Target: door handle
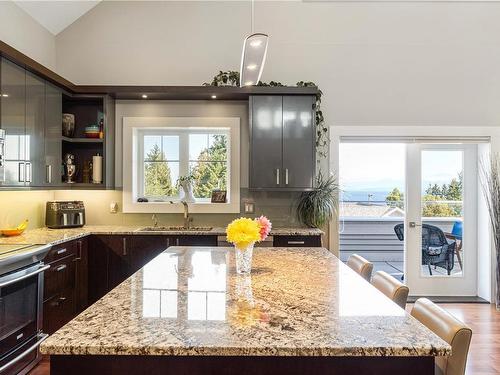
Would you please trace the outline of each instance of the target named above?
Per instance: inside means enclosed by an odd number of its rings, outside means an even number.
[[[421,227],[422,225],[422,224],[414,222],[415,221],[411,221],[410,223],[409,221],[409,226],[410,228]]]
[[[286,168],[285,171],[285,184],[288,185],[289,181],[289,176],[288,178],[289,173],[288,172],[288,168]]]
[[[42,266],[36,270],[27,274],[21,276],[17,278],[13,279],[0,283],[0,288],[2,288],[12,284],[28,278],[36,275],[50,268],[50,265],[44,265]]]
[[[125,236],[123,239],[123,256],[127,256],[127,239]]]
[[[50,165],[46,165],[46,183],[52,183],[52,166]]]
[[[20,162],[18,165],[18,182],[25,182],[25,164],[24,162]]]
[[[18,355],[13,359],[11,361],[0,367],[0,373],[12,366],[20,361],[35,350],[43,341],[49,337],[49,335],[47,334],[39,334],[37,337],[37,341],[32,345],[28,347],[25,351]]]
[[[32,182],[32,163],[30,162],[26,162],[25,167],[26,171],[25,173],[26,179],[25,177],[25,182]]]
[[[280,183],[280,170],[278,167],[276,170],[276,185],[279,185]]]

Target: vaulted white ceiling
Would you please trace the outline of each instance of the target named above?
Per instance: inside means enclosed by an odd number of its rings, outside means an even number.
[[[98,4],[102,0],[52,1],[39,0],[37,1],[22,1],[16,0],[13,2],[53,34],[56,35],[74,22]]]

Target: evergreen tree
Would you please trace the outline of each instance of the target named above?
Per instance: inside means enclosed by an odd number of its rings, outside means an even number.
[[[386,197],[385,199],[387,204],[392,207],[396,207],[403,208],[404,204],[404,195],[398,188],[394,188]]]
[[[210,198],[213,190],[219,189],[223,190],[227,189],[227,135],[214,135],[214,141],[211,146],[201,151],[198,158],[198,162],[191,172],[194,179],[194,195],[198,198]]]
[[[146,156],[145,168],[144,169],[145,191],[145,195],[149,197],[154,196],[174,196],[177,192],[171,180],[171,173],[167,162],[163,162],[165,159],[164,154],[156,143]]]

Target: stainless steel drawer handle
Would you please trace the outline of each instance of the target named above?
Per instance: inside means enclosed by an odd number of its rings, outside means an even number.
[[[27,274],[21,276],[17,278],[1,283],[0,284],[0,288],[4,287],[36,275],[50,268],[50,265],[44,265],[36,270]]]
[[[61,249],[57,251],[57,255],[64,254],[64,253],[68,251],[66,250],[68,249],[64,248],[62,249]]]
[[[287,242],[289,243],[287,244],[301,245],[305,244],[305,241],[300,241],[292,240]]]
[[[39,334],[37,342],[32,345],[22,353],[20,354],[15,358],[1,367],[0,368],[0,373],[22,360],[22,359],[28,355],[39,346],[42,342],[46,340],[49,336],[48,334]]]
[[[59,266],[54,270],[57,272],[63,271],[63,270],[67,268],[67,266],[68,265],[64,264]]]

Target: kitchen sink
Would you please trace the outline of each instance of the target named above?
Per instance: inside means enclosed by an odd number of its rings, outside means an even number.
[[[149,226],[151,227],[145,227],[140,229],[139,231],[156,231],[160,232],[171,231],[209,231],[213,228],[211,227],[206,227],[198,226],[200,227],[193,226],[186,228],[182,226],[161,226],[153,227]]]

